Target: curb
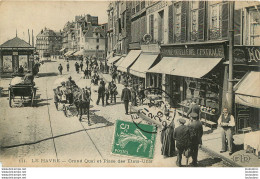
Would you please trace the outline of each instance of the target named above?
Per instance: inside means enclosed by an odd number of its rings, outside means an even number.
[[[202,145],[200,149],[204,152],[209,153],[207,154],[212,155],[222,159],[224,161],[232,165],[232,167],[245,167],[236,163],[230,159],[222,155],[221,155],[218,153],[206,147],[203,146]]]

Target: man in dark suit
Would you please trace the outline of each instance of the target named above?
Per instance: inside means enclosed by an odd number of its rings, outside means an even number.
[[[191,145],[190,149],[191,149],[192,162],[191,165],[193,166],[197,166],[198,149],[201,144],[202,144],[202,140],[203,130],[202,124],[198,119],[198,115],[195,113],[191,113],[190,115],[192,119],[192,120],[189,126],[190,127]]]
[[[130,89],[127,88],[127,84],[123,85],[126,87],[122,90],[121,99],[121,101],[124,101],[125,108],[125,112],[127,112],[124,114],[128,115],[128,110],[129,102],[131,99],[131,93]]]
[[[183,152],[189,148],[190,144],[190,134],[189,127],[185,125],[186,120],[182,118],[180,119],[179,120],[180,126],[176,128],[173,134],[173,137],[176,141],[177,154],[177,158],[176,165],[180,167],[182,166],[181,164],[182,156]]]
[[[195,99],[193,99],[189,109],[187,113],[187,117],[188,116],[192,113],[196,113],[197,114],[197,118],[199,118],[200,111],[200,107],[197,103],[197,100]]]
[[[105,91],[105,87],[103,83],[101,82],[98,89],[98,98],[96,104],[99,105],[100,98],[102,101],[102,106],[104,106],[104,101]]]

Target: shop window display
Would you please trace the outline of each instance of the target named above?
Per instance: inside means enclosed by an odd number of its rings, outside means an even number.
[[[184,86],[188,86],[187,87],[183,89],[185,90],[184,95],[184,99],[180,104],[181,107],[185,114],[187,112],[191,104],[192,99],[196,99],[197,103],[200,107],[201,109],[200,118],[204,118],[215,122],[217,119],[218,114],[220,110],[219,107],[219,102],[220,104],[219,97],[219,85],[214,82],[212,78],[214,76],[210,75],[211,78],[203,79],[188,78],[184,78]]]

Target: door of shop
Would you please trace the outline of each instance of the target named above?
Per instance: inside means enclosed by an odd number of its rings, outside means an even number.
[[[167,75],[167,80],[168,78],[167,83],[166,92],[169,94],[172,99],[171,101],[169,98],[168,102],[169,102],[171,106],[176,106],[179,102],[180,104],[181,99],[180,90],[180,80],[177,76]]]

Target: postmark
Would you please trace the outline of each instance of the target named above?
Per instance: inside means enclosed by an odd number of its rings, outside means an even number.
[[[168,124],[175,118],[176,114],[176,109],[170,109],[170,104],[174,104],[174,99],[165,91],[159,88],[147,88],[143,90],[146,97],[143,101],[141,105],[141,102],[137,103],[137,106],[131,106],[132,111],[131,117],[134,124],[142,131],[147,133],[151,133],[142,128],[140,124],[147,123],[153,125],[157,128],[161,127],[163,122],[165,122]],[[169,100],[163,100],[163,98],[167,99]],[[157,133],[157,129],[156,131],[153,133]]]
[[[117,120],[116,123],[115,127],[114,140],[112,147],[112,153],[115,154],[130,156],[136,157],[153,159],[156,138],[156,134],[155,133],[157,129],[155,126],[151,125],[143,124],[139,124],[139,127],[143,129],[148,132],[145,132],[139,129],[133,122],[129,122],[120,120]]]

